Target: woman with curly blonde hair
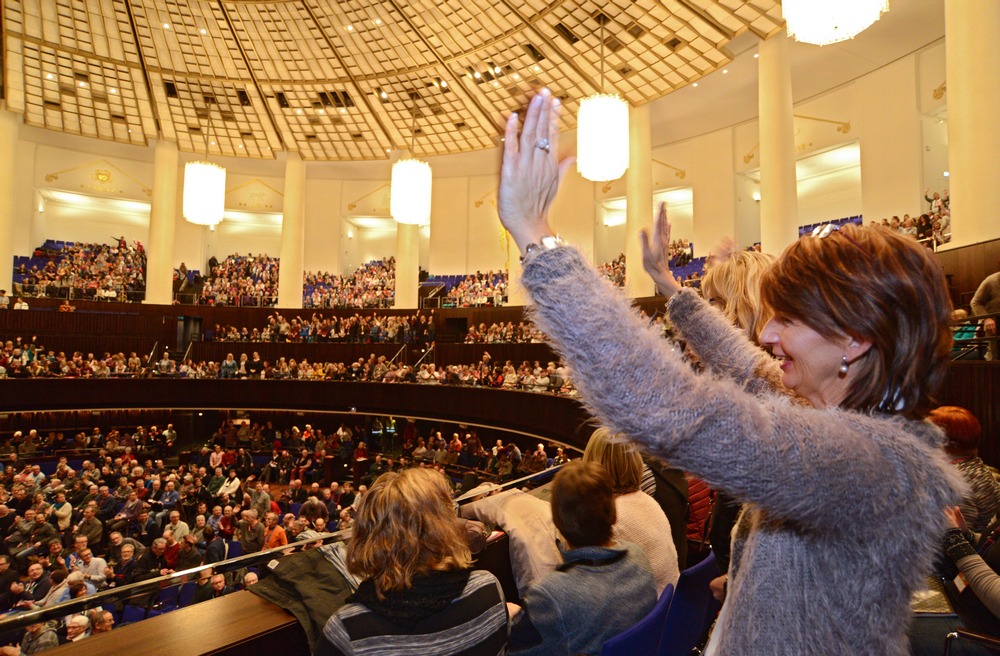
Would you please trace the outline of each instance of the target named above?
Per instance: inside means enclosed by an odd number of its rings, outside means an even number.
[[[435,470],[414,468],[380,475],[365,496],[355,517],[353,538],[347,548],[347,565],[351,572],[364,580],[345,605],[327,621],[316,654],[391,653],[401,646],[424,653],[443,654],[459,653],[502,654],[506,649],[509,619],[503,593],[497,579],[488,572],[471,570],[471,552],[453,506],[451,489],[443,475]]]
[[[770,315],[765,309],[760,293],[760,282],[764,274],[775,260],[773,255],[752,251],[737,251],[718,264],[708,269],[701,283],[703,297],[719,309],[735,325],[741,328],[754,343],[759,343],[759,336]]]

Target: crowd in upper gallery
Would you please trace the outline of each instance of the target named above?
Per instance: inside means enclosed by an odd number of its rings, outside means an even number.
[[[15,257],[14,263],[13,280],[22,286],[22,293],[38,296],[68,296],[84,299],[129,301],[140,300],[144,297],[146,276],[146,253],[141,241],[130,243],[122,236],[114,239],[112,244],[100,243],[60,242],[49,240],[39,247],[28,257]]]

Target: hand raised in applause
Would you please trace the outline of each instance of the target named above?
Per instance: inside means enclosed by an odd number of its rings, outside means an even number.
[[[652,235],[646,229],[640,230],[640,236],[644,269],[651,277],[661,293],[669,299],[681,289],[681,285],[675,278],[670,270],[669,265],[670,224],[667,218],[666,204],[661,202]]]

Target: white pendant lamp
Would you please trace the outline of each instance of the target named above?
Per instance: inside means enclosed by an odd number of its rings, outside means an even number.
[[[397,222],[404,224],[429,225],[431,208],[432,174],[429,163],[413,158],[397,160],[392,166],[390,197],[390,213]]]
[[[391,175],[390,196],[390,214],[398,223],[425,226],[430,224],[432,181],[432,172],[429,164],[412,156],[416,131],[417,111],[415,105],[412,111],[413,121],[411,132],[410,157],[399,160],[393,164]]]
[[[599,19],[601,24],[601,93],[595,94],[581,100],[577,123],[577,169],[585,179],[596,182],[603,182],[620,178],[629,166],[629,104],[618,95],[604,93],[604,26],[607,18],[602,15]]]
[[[222,222],[225,208],[226,169],[215,164],[201,161],[196,161],[185,164],[183,195],[183,217],[192,224],[214,226]]]
[[[208,106],[208,121],[205,135],[206,161],[196,161],[187,163],[185,167],[182,206],[182,214],[189,223],[214,227],[223,221],[225,208],[226,171],[224,167],[208,162],[209,152],[209,138],[211,126],[211,108]]]
[[[854,38],[858,34],[868,28],[890,9],[888,0],[783,0],[782,7],[788,35],[798,41],[822,46]]]

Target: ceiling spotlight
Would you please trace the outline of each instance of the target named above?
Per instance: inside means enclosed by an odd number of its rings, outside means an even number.
[[[216,146],[216,140],[215,142],[214,140],[209,143],[214,146],[215,144]]]
[[[202,28],[199,30],[201,35],[207,35],[207,30],[206,28]]]
[[[348,110],[346,109],[348,108],[341,108],[340,111],[341,114],[346,114]]]
[[[378,18],[377,18],[373,21],[376,26],[380,26],[382,24],[382,20]]]
[[[354,29],[353,25],[346,25],[345,28],[348,32],[352,32]]]
[[[759,53],[755,53],[754,55],[754,59],[759,59]]]
[[[46,75],[46,79],[50,80],[54,79],[54,75],[50,73]]]
[[[499,88],[500,84],[498,81],[493,81],[492,86],[495,88]]]
[[[448,85],[447,81],[441,80],[440,82],[440,86],[443,88],[447,88],[448,86]]]
[[[473,75],[475,79],[481,79],[482,75],[478,71],[473,74]]]
[[[384,90],[380,92],[380,96],[383,100],[388,98],[388,93]]]
[[[723,69],[722,72],[722,74],[728,74],[728,69]]]
[[[87,83],[82,81],[80,82],[79,83],[79,87],[83,88],[87,86]]]
[[[497,66],[494,66],[493,71],[496,74],[500,74],[503,72],[502,71],[501,67]]]
[[[298,109],[296,109],[296,114],[300,115],[303,114],[303,110],[300,108]]]
[[[520,74],[515,72],[513,75],[513,79],[516,80],[520,80]]]
[[[238,144],[238,148],[242,149],[243,147],[244,149],[244,145],[242,144]]]
[[[325,114],[325,109],[320,108],[318,111],[319,114]]]
[[[943,173],[943,177],[950,177],[950,175],[949,171],[944,171]]]
[[[694,82],[692,86],[694,87],[698,87],[699,85],[699,83],[698,82]]]
[[[391,149],[387,148],[386,150],[385,148],[385,152],[388,154],[391,153]]]
[[[109,91],[110,94],[117,94],[118,92],[119,91],[115,88],[110,88]]]
[[[163,29],[168,30],[172,29],[171,28],[171,24],[169,23],[164,23],[163,25]]]
[[[536,72],[536,73],[541,71],[541,70],[540,66],[536,65],[533,67],[533,71]]]

